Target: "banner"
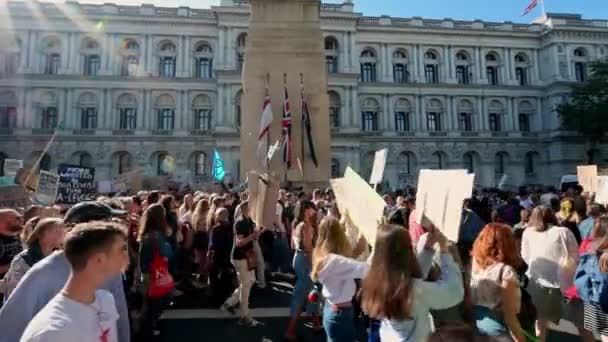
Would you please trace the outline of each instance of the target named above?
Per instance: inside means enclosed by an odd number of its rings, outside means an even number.
[[[336,202],[341,213],[348,212],[352,222],[372,246],[375,244],[376,235],[378,226],[382,221],[384,211],[385,203],[378,193],[362,178],[351,168],[347,167],[344,178],[332,179],[330,181],[336,200]]]
[[[59,175],[45,171],[40,171],[36,192],[34,194],[35,201],[40,204],[45,205],[51,205],[55,203],[57,197],[57,193],[59,180]]]
[[[382,183],[383,176],[387,158],[388,150],[387,148],[380,150],[375,152],[375,156],[372,170],[369,183],[375,185]]]
[[[0,208],[12,208],[10,209],[27,208],[31,203],[28,193],[26,191],[22,186],[18,185],[12,186],[0,187]]]
[[[597,165],[584,165],[582,166],[577,166],[577,175],[579,184],[583,187],[584,191],[593,194],[597,192],[598,186],[598,170]]]
[[[85,201],[95,200],[96,192],[96,187],[94,181],[94,177],[95,169],[93,168],[64,164],[63,164],[58,165],[59,183],[57,199],[56,203],[70,204],[74,204]]]
[[[4,176],[15,177],[17,174],[18,170],[22,168],[23,166],[23,162],[22,160],[10,159],[5,159],[4,162]]]
[[[468,174],[467,170],[421,170],[419,174],[418,189],[416,196],[416,222],[426,227],[433,225],[439,229],[451,241],[458,242],[463,202],[467,198],[471,198],[474,181],[474,174]]]
[[[120,193],[133,194],[141,190],[143,178],[139,170],[132,170],[134,171],[125,172],[114,177],[112,187],[113,191]]]

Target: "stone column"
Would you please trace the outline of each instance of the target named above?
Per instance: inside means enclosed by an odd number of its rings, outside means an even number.
[[[484,100],[483,96],[481,96],[477,98],[478,104],[478,122],[477,127],[478,125],[478,131],[484,131],[486,130],[485,123],[485,115],[486,117],[485,111]]]
[[[554,73],[554,79],[559,80],[562,78],[560,72],[558,54],[559,56],[557,44],[552,47],[553,53],[551,53],[553,61]]]
[[[442,131],[449,131],[453,130],[452,119],[452,117],[451,119],[453,109],[452,106],[452,96],[447,96],[445,97],[444,114],[444,126],[442,127]]]
[[[452,83],[456,83],[455,80],[455,72],[454,59],[454,55],[451,44],[449,47],[448,45],[448,56],[449,74],[449,78]]]
[[[513,67],[513,62],[512,49],[507,47],[506,52],[506,62],[505,64],[507,68],[505,75],[507,82],[505,83],[509,84],[514,79],[513,74],[514,74]]]
[[[31,36],[29,43],[28,65],[28,69],[33,72],[41,72],[42,70],[40,63],[38,61],[38,57],[39,53],[37,48],[38,46],[38,39],[39,35],[38,31],[32,31]]]
[[[350,72],[350,69],[348,49],[349,44],[348,41],[348,32],[343,32],[340,38],[339,42],[338,55],[339,53],[338,71],[343,73]]]
[[[390,119],[391,115],[390,106],[390,95],[386,94],[383,97],[383,113],[384,111],[383,120],[384,122],[381,128],[383,130],[388,131],[392,130],[391,120]]]
[[[218,87],[216,105],[217,111],[215,117],[215,126],[218,127],[223,127],[224,125],[224,103],[223,98],[225,95],[225,84],[218,84]]]
[[[191,107],[189,103],[189,95],[188,91],[183,90],[181,91],[182,105],[182,129],[186,131],[190,129],[190,124],[192,115],[191,114]]]
[[[142,42],[143,49],[141,49],[139,59],[140,64],[141,62],[144,76],[148,76],[152,71],[150,63],[150,59],[149,57],[152,53],[150,46],[150,35],[146,34]]]
[[[234,105],[231,104],[234,102],[234,95],[235,95],[233,87],[227,84],[226,87],[226,92],[222,100],[224,103],[224,109],[226,120],[226,125],[233,129],[236,125],[236,117],[234,111]]]
[[[422,124],[423,120],[422,105],[422,98],[420,95],[416,95],[415,98],[415,112],[413,116],[413,130],[416,131],[423,131]]]
[[[541,78],[540,71],[540,67],[538,55],[538,51],[537,49],[532,51],[532,63],[534,63],[530,69],[530,82],[534,85],[538,85],[538,83],[540,83]]]
[[[449,82],[451,78],[450,57],[450,52],[451,48],[444,46],[442,46],[442,57],[443,55],[442,63],[442,67],[439,69],[442,69],[440,81],[443,80],[443,82],[447,83]]]
[[[61,68],[60,73],[65,73],[68,69],[68,59],[69,52],[68,33],[63,33],[59,34],[61,41]]]
[[[182,93],[180,90],[176,90],[175,93],[176,100],[175,103],[175,109],[174,128],[177,132],[178,131],[182,129],[183,108]]]
[[[482,79],[483,75],[483,73],[481,69],[481,60],[480,47],[475,47],[474,50],[474,55],[472,58],[474,59],[473,66],[476,69],[474,73],[477,78],[476,83],[480,83]]]
[[[424,74],[424,57],[422,49],[421,49],[419,44],[416,44],[416,54],[418,59],[417,63],[418,77],[418,81],[423,84],[425,79]]]
[[[30,49],[31,45],[32,37],[32,31],[28,29],[27,33],[27,37],[26,39],[23,43],[22,41],[20,64],[20,71],[23,72],[23,70],[27,70],[29,67],[30,61],[30,57],[33,52],[34,51]]]
[[[350,47],[349,45],[350,51],[349,50],[350,58],[350,72],[353,73],[358,73],[359,65],[358,60],[359,56],[357,52],[356,37],[355,38],[356,31],[351,31],[350,33],[349,31],[350,39]]]
[[[145,97],[144,94],[144,90],[140,89],[137,94],[137,101],[136,126],[136,130],[140,130],[144,128],[144,118],[145,114],[144,107],[144,101]]]
[[[353,127],[359,128],[360,130],[361,126],[360,117],[361,117],[361,113],[359,109],[359,105],[358,92],[356,88],[357,87],[352,87],[352,93],[351,97],[353,110],[352,111],[352,115],[351,120]]]
[[[17,128],[28,128],[30,127],[26,127],[25,116],[26,118],[26,105],[27,107],[26,100],[26,88],[21,87],[17,89],[18,104],[17,115],[16,129]]]
[[[69,88],[67,89],[66,90],[67,94],[66,95],[66,115],[65,120],[66,128],[70,129],[77,128],[76,124],[77,122],[75,114],[75,107],[73,98],[74,94],[74,90],[73,88]]]
[[[542,104],[543,98],[538,96],[537,101],[537,107],[536,114],[534,120],[530,120],[531,122],[531,126],[530,129],[532,132],[537,131],[543,131],[547,125],[544,125],[545,121],[543,121],[543,109]],[[534,123],[533,125],[532,123],[533,121]]]
[[[24,115],[23,124],[24,128],[38,128],[34,121],[35,113],[34,114],[35,107],[33,101],[33,90],[25,88],[25,111]]]

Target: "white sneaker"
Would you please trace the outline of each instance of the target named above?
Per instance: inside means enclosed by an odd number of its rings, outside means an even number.
[[[220,308],[221,311],[227,314],[232,316],[236,315],[236,312],[235,307],[232,307],[224,303]]]
[[[245,327],[256,327],[264,324],[250,317],[243,317],[239,319],[238,324]]]

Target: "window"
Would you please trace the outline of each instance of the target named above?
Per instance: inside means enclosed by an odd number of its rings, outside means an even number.
[[[130,55],[132,56],[127,56],[123,58],[123,62],[121,70],[121,75],[124,76],[135,76],[137,75],[138,63],[138,57],[136,56]]]
[[[534,158],[534,154],[530,152],[527,152],[525,156],[525,173],[528,174],[534,174],[535,172]]]
[[[170,172],[172,168],[171,165],[171,159],[173,158],[169,157],[166,153],[159,153],[157,157],[157,174],[160,176],[164,176],[169,175]]]
[[[378,127],[377,112],[368,111],[364,111],[362,116],[363,116],[362,120],[363,124],[362,130],[365,131],[377,131]]]
[[[498,68],[494,66],[489,66],[487,67],[486,68],[486,73],[489,85],[498,85],[499,81],[498,80]]]
[[[496,155],[495,160],[495,172],[497,175],[501,175],[505,174],[506,166],[506,161],[507,157],[506,153],[502,152],[500,152]]]
[[[494,132],[498,132],[501,131],[501,125],[500,118],[499,114],[494,113],[490,113],[489,116],[489,125],[490,131]]]
[[[121,174],[127,172],[131,170],[131,156],[128,152],[123,152],[118,155],[118,174]]]
[[[517,81],[520,86],[524,86],[528,84],[527,77],[527,72],[526,68],[521,67],[517,67],[516,70],[516,77]]]
[[[132,130],[136,129],[136,124],[137,112],[136,108],[120,108],[119,111],[120,118],[119,119],[119,128],[123,130]]]
[[[474,173],[474,159],[472,153],[469,152],[465,154],[463,158],[464,160],[464,165],[466,169],[467,169],[469,173]]]
[[[519,114],[518,118],[519,124],[519,128],[521,132],[530,132],[530,124],[529,115],[527,114]]]
[[[332,158],[331,163],[331,177],[334,178],[338,178],[341,176],[340,173],[340,163],[338,159]]]
[[[51,167],[51,159],[49,155],[48,154],[44,154],[40,160],[39,166],[39,170],[48,171],[50,171]]]
[[[468,66],[460,65],[456,67],[456,76],[458,83],[464,85],[469,84]]]
[[[376,67],[375,63],[367,62],[361,64],[361,78],[362,82],[376,82]]]
[[[338,68],[337,59],[335,56],[326,56],[326,60],[327,72],[330,73],[336,73],[338,72]]]
[[[445,168],[445,159],[442,153],[440,152],[436,152],[432,154],[435,162],[435,168],[440,170]]]
[[[459,130],[465,132],[469,132],[473,130],[472,125],[472,117],[471,113],[464,112],[460,112],[462,113],[459,113]]]
[[[158,129],[161,130],[173,130],[174,128],[174,118],[175,114],[173,109],[165,108],[163,109],[159,109],[158,114]]]
[[[437,73],[438,66],[433,64],[428,64],[426,65],[425,66],[425,76],[426,82],[430,84],[434,84],[438,83],[438,71]]]
[[[57,109],[54,107],[47,107],[42,109],[41,128],[46,129],[53,129],[57,127]]]
[[[97,128],[97,109],[93,107],[89,107],[85,108],[81,108],[81,128],[84,129],[93,129]]]
[[[100,57],[97,55],[87,55],[89,56],[85,56],[84,61],[85,65],[84,66],[84,75],[89,76],[96,76],[100,67]]]
[[[209,58],[203,57],[196,59],[196,76],[197,78],[206,79],[211,79],[212,77],[212,60]]]
[[[247,33],[242,33],[238,36],[237,41],[237,49],[236,53],[237,61],[236,59],[237,65],[237,69],[241,71],[245,60],[245,52],[247,36]]]
[[[583,48],[576,48],[573,53],[575,57],[586,57],[587,55],[586,50]]]
[[[400,153],[398,162],[399,164],[402,168],[399,173],[403,174],[408,175],[412,173],[412,166],[413,158],[410,152],[404,152]]]
[[[428,112],[427,115],[427,130],[433,132],[441,131],[441,128],[440,113],[434,112]]]
[[[196,109],[195,112],[195,128],[199,130],[210,130],[211,128],[211,110],[207,109]]]
[[[409,75],[407,68],[407,65],[400,63],[398,63],[393,65],[393,74],[394,82],[397,83],[408,83]]]
[[[585,63],[581,62],[576,62],[574,66],[575,66],[575,72],[576,80],[579,82],[585,82],[587,78],[586,72],[586,68]]]
[[[0,128],[15,128],[16,126],[17,111],[15,107],[11,106],[6,106],[0,105]]]
[[[205,175],[206,165],[206,155],[203,153],[197,153],[195,156],[195,175],[197,176],[201,176]]]
[[[403,132],[410,131],[409,118],[409,113],[408,113],[400,111],[395,113],[395,128],[397,132]]]
[[[166,56],[160,58],[160,64],[159,68],[161,77],[171,78],[175,77],[175,65],[176,67],[175,57],[170,57]]]
[[[425,59],[432,60],[436,60],[437,58],[436,54],[434,52],[430,51],[429,51],[425,53]]]
[[[329,110],[330,128],[334,129],[340,127],[340,121],[341,103],[340,96],[337,92],[333,91],[328,91],[329,103]]]
[[[47,54],[44,73],[48,75],[55,75],[59,73],[60,64],[61,62],[61,58],[59,54],[57,53]]]
[[[20,54],[18,53],[9,53],[5,55],[5,74],[9,75],[13,75],[17,72],[19,64]]]

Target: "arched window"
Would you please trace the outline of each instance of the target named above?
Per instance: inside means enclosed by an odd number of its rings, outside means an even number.
[[[411,175],[415,173],[416,171],[415,161],[415,157],[412,152],[404,151],[406,152],[401,152],[398,157],[399,173],[403,175]]]
[[[433,50],[429,50],[425,53],[424,57],[425,77],[426,83],[433,84],[439,83],[439,67],[440,61],[438,57],[438,53]]]
[[[573,58],[575,77],[578,82],[583,82],[587,81],[587,70],[588,54],[586,49],[582,47],[578,47],[573,52]]]
[[[176,48],[174,42],[166,41],[159,44],[159,49],[158,53],[159,57],[159,76],[162,77],[171,78],[175,77],[176,69],[176,55],[177,57]]]
[[[100,52],[100,48],[98,43],[95,39],[87,38],[83,40],[81,51],[83,58],[84,63],[83,68],[83,74],[86,76],[96,76],[100,68],[101,63]]]
[[[376,54],[371,48],[367,48],[361,53],[360,57],[361,79],[362,82],[376,82]]]
[[[125,151],[121,151],[116,153],[114,158],[116,167],[115,168],[115,174],[120,174],[131,171],[132,169],[132,159],[131,154]]]
[[[45,129],[53,129],[57,127],[58,121],[57,100],[55,94],[52,92],[45,92],[40,96],[38,105],[40,109],[40,128]]]
[[[340,123],[341,101],[340,96],[337,92],[333,91],[328,91],[329,103],[329,110],[330,128],[334,129],[340,127]]]
[[[203,79],[209,79],[213,78],[213,52],[209,44],[205,42],[200,42],[197,46],[194,53],[195,57],[195,77]]]
[[[202,176],[206,174],[206,154],[203,152],[198,152],[194,154],[194,172],[196,176]]]
[[[479,155],[475,152],[470,151],[470,152],[465,153],[463,156],[463,167],[467,169],[469,173],[473,173],[475,172],[480,159]]]
[[[486,74],[488,81],[490,85],[499,85],[499,58],[497,54],[493,52],[489,52],[485,57],[486,63]]]
[[[193,106],[194,122],[194,129],[199,130],[211,130],[211,123],[212,115],[211,117],[212,110],[212,106],[210,98],[206,95],[199,95],[194,98],[192,106]]]
[[[411,130],[410,117],[411,117],[412,107],[410,103],[407,99],[400,99],[395,102],[395,114],[394,112],[395,118],[395,130],[398,132],[405,132]]]
[[[367,98],[363,103],[361,109],[362,107],[362,130],[367,132],[372,131],[377,131],[379,128],[378,121],[378,117],[379,107],[378,103],[375,99],[371,98]]]
[[[173,97],[167,94],[162,94],[164,95],[159,96],[156,102],[157,116],[157,129],[162,130],[173,130],[175,126],[175,101]]]
[[[238,70],[242,70],[245,58],[245,53],[247,37],[247,33],[242,33],[238,36],[237,41],[236,55],[237,61],[237,68]]]
[[[492,101],[489,106],[489,112],[488,116],[489,130],[493,132],[500,132],[502,129],[502,118],[504,110],[502,103],[498,101]]]
[[[86,92],[81,95],[79,99],[79,107],[81,118],[81,129],[97,129],[97,98],[94,93]]]
[[[495,157],[495,172],[497,176],[500,176],[506,173],[506,168],[508,161],[508,154],[505,152],[498,152]]]
[[[338,73],[338,59],[339,55],[338,48],[338,42],[336,38],[332,36],[327,36],[324,41],[327,72],[330,73]]]
[[[536,173],[537,171],[537,167],[540,156],[537,152],[527,152],[525,156],[525,171],[526,175],[531,175]]]
[[[446,168],[447,158],[445,153],[443,152],[438,151],[432,154],[432,156],[434,164],[434,168],[437,169],[441,170]]]
[[[442,116],[443,106],[439,100],[434,99],[427,102],[427,108],[426,112],[427,116],[427,130],[430,132],[438,132],[443,130],[442,122]]]
[[[393,79],[395,83],[408,83],[409,81],[408,60],[406,51],[401,49],[397,49],[393,54]]]
[[[15,95],[12,91],[0,93],[0,128],[9,129],[16,127],[17,113],[17,99]]]
[[[456,73],[456,77],[459,84],[465,85],[470,83],[470,79],[472,75],[471,75],[469,70],[470,60],[469,54],[465,51],[461,51],[456,54],[456,62],[455,60],[456,67],[455,69]]]
[[[138,72],[139,58],[140,53],[139,44],[135,40],[131,39],[125,39],[122,44],[120,52],[122,56],[121,75],[124,76],[136,76]]]
[[[473,131],[473,106],[471,102],[467,100],[461,100],[458,105],[458,127],[461,132],[469,132]]]
[[[134,95],[128,94],[123,94],[118,98],[117,109],[119,117],[119,129],[124,130],[132,130],[136,129],[137,125],[137,101]]]
[[[82,167],[93,167],[93,161],[91,155],[87,152],[80,151],[82,152],[77,152],[73,154],[72,159],[72,163]]]
[[[519,105],[519,111],[518,118],[519,130],[522,132],[531,132],[531,122],[530,118],[534,112],[533,106],[527,101],[522,101]]]
[[[528,70],[530,67],[529,59],[527,55],[523,53],[517,53],[514,58],[515,64],[516,78],[519,85],[524,86],[529,83],[528,74]]]
[[[331,160],[331,178],[337,178],[341,177],[341,171],[339,159],[333,158]]]
[[[58,74],[61,66],[61,44],[60,39],[54,36],[46,37],[42,42],[42,49],[41,47],[43,62],[44,60],[44,73],[50,75],[54,75]]]
[[[19,65],[21,58],[21,54],[22,48],[21,39],[15,38],[7,48],[4,55],[4,73],[7,75],[13,75],[17,73]]]

